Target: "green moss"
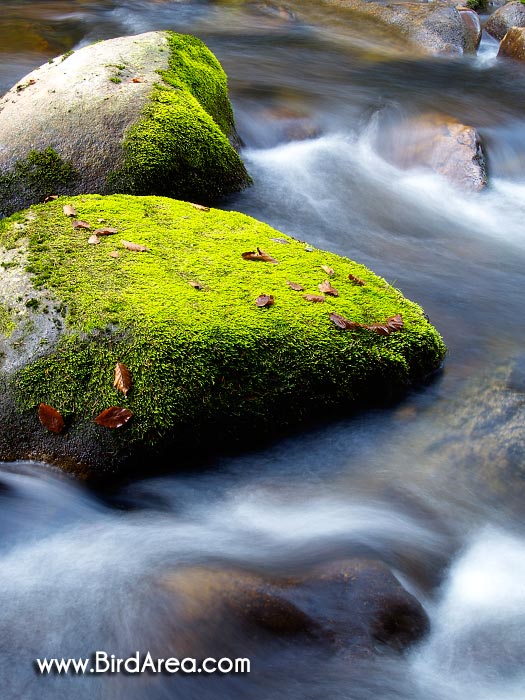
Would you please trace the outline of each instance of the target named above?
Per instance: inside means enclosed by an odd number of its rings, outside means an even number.
[[[62,55],[62,62],[64,61],[72,55],[74,54],[74,50],[69,50]]]
[[[234,134],[233,114],[228,98],[226,76],[218,61],[204,44],[194,37],[167,32],[170,51],[169,70],[159,71],[162,80],[154,88],[141,120],[127,131],[123,145],[125,155],[123,167],[108,176],[108,185],[113,190],[135,194],[143,193],[209,200],[241,189],[251,182],[242,162],[227,138]]]
[[[4,304],[0,304],[0,335],[1,335],[7,338],[10,337],[15,328],[15,323],[13,319],[11,310]]]
[[[0,173],[0,201],[7,201],[14,197],[41,200],[50,195],[62,192],[65,188],[75,181],[77,174],[71,164],[63,160],[53,148],[49,147],[41,151],[32,150],[25,159],[16,161],[9,173],[5,174]]]
[[[477,11],[482,11],[487,9],[488,5],[488,0],[467,0],[466,5],[468,8]]]
[[[214,210],[203,212],[186,203],[155,197],[107,196],[68,197],[81,218],[95,224],[100,218],[119,231],[117,235],[105,237],[98,246],[87,245],[88,232],[74,230],[62,212],[63,200],[31,208],[36,217],[28,221],[24,235],[29,235],[29,267],[36,285],[51,290],[57,302],[65,307],[67,332],[53,351],[24,369],[15,379],[20,409],[31,409],[43,401],[78,419],[89,419],[112,404],[129,406],[135,414],[127,436],[155,442],[174,427],[196,434],[207,424],[222,432],[280,426],[316,411],[321,418],[327,409],[338,404],[387,398],[439,366],[446,349],[419,307],[363,266],[334,254],[321,251],[305,252],[305,246],[244,215]],[[331,310],[362,323],[376,322],[402,312],[406,328],[387,337],[363,330],[341,332],[328,320]],[[320,265],[330,265],[336,272],[331,283],[341,292],[338,298],[327,297],[324,304],[311,304],[286,284],[288,280],[302,284],[307,292],[315,294],[326,276]],[[115,362],[126,362],[133,376],[133,388],[127,400],[112,387]],[[273,255],[280,264],[244,261],[240,254],[259,247]],[[11,244],[17,235],[12,218],[0,222],[0,244]],[[148,246],[148,253],[127,252],[119,242],[123,239]],[[268,309],[256,307],[254,301],[262,293],[274,295],[276,304]],[[350,272],[366,281],[365,287],[356,287],[347,279]],[[190,286],[190,280],[202,284],[201,291]],[[284,238],[288,244],[271,241],[275,237]],[[118,248],[118,259],[108,254]]]

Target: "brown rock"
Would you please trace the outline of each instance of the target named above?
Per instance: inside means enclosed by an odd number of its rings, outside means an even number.
[[[478,132],[471,126],[462,124],[451,116],[435,113],[428,113],[408,119],[402,123],[386,129],[378,138],[380,153],[389,161],[404,169],[419,167],[427,168],[432,170],[463,189],[473,191],[479,191],[485,186],[487,181],[485,159]]]
[[[505,35],[500,44],[498,55],[498,57],[506,57],[521,61],[525,61],[525,28],[519,27],[512,27]]]
[[[462,7],[457,8],[464,26],[465,46],[465,52],[474,53],[477,49],[480,43],[482,34],[482,30],[479,16],[473,9]]]
[[[508,3],[499,8],[490,16],[485,25],[485,30],[492,36],[501,41],[507,32],[513,27],[525,27],[525,5],[518,0]]]
[[[307,573],[291,578],[283,577],[272,579],[240,570],[202,567],[190,567],[171,574],[163,581],[163,588],[169,592],[176,616],[173,623],[177,630],[179,653],[203,652],[202,632],[211,646],[225,637],[225,629],[237,645],[252,641],[265,634],[299,642],[317,643],[359,656],[372,654],[379,643],[401,651],[428,631],[428,618],[419,602],[405,590],[386,565],[377,561],[353,559],[319,567]]]

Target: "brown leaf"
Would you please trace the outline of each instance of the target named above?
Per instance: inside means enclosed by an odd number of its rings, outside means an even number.
[[[133,414],[131,410],[121,407],[114,406],[105,410],[95,418],[95,422],[101,426],[113,429],[121,427],[127,423],[132,418]]]
[[[115,369],[115,377],[113,386],[117,388],[120,391],[127,397],[127,393],[128,393],[132,386],[132,382],[130,370],[128,368],[125,364],[117,362]]]
[[[339,328],[343,330],[351,330],[356,328],[361,327],[361,324],[349,320],[345,318],[341,315],[334,312],[332,312],[329,317],[332,322]]]
[[[65,216],[70,217],[75,217],[77,216],[77,212],[75,208],[73,206],[69,205],[65,205],[63,208],[63,212]]]
[[[323,283],[318,285],[319,290],[324,293],[332,296],[337,297],[339,296],[339,292],[334,288],[330,284],[329,280],[325,280]]]
[[[255,303],[257,307],[268,307],[274,304],[274,297],[270,295],[262,294],[256,299]]]
[[[287,281],[287,284],[292,290],[297,291],[303,291],[304,289],[305,288],[301,285],[300,284],[289,281]]]
[[[375,332],[381,335],[388,335],[393,332],[395,332],[403,328],[404,324],[401,314],[398,314],[389,318],[383,323],[376,323],[364,326],[363,327],[367,329]]]
[[[65,425],[62,415],[55,409],[49,405],[41,403],[39,407],[38,416],[42,425],[52,432],[58,434],[64,429]]]
[[[327,275],[332,276],[335,274],[335,271],[330,267],[326,265],[321,265],[321,268]]]
[[[89,230],[91,227],[89,223],[85,221],[81,220],[72,220],[72,225],[74,229],[85,229]]]
[[[109,253],[110,257],[117,259],[118,257],[119,259],[119,252],[117,251],[112,251]]]
[[[339,328],[346,330],[351,330],[359,328],[375,332],[381,335],[388,335],[403,328],[404,323],[401,314],[396,315],[387,319],[384,323],[376,323],[368,325],[352,321],[351,321],[336,313],[330,313],[330,320]]]
[[[190,203],[192,207],[201,211],[209,212],[210,211],[210,207],[206,206],[196,203]]]
[[[267,253],[263,251],[259,248],[257,248],[257,251],[252,251],[246,252],[242,254],[242,259],[247,260],[269,262],[275,264],[279,262]]]
[[[105,228],[99,228],[93,231],[94,234],[99,236],[103,236],[112,235],[118,233],[118,229],[112,228],[107,227]]]
[[[365,286],[365,282],[361,279],[359,277],[352,275],[354,274],[348,274],[348,279],[354,284],[358,286]]]
[[[44,203],[47,203],[54,200],[58,199],[59,195],[48,195],[50,196],[46,196],[44,200]]]
[[[122,245],[128,250],[135,252],[145,252],[149,250],[148,248],[142,245],[127,241],[123,240],[121,240]]]
[[[89,243],[87,244],[98,244],[101,242],[99,237],[96,235],[94,234],[90,236],[87,242]]]
[[[142,78],[138,77],[134,77],[131,82],[136,83],[141,83],[145,81]]]
[[[320,295],[310,294],[306,294],[302,297],[306,300],[310,302],[316,303],[320,303],[325,302],[325,297]]]
[[[189,283],[192,287],[199,290],[203,289],[203,285],[200,283],[196,281],[190,280]]]

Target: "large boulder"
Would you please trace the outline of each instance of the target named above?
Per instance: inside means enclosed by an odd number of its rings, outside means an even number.
[[[379,561],[362,559],[351,559],[317,567],[311,571],[290,577],[278,576],[270,577],[241,570],[208,566],[183,567],[163,578],[161,587],[169,593],[168,601],[163,607],[165,619],[167,606],[174,608],[172,623],[177,635],[172,642],[179,656],[197,656],[202,653],[215,654],[220,646],[223,654],[225,640],[230,641],[227,650],[232,657],[255,641],[267,640],[269,636],[280,639],[284,644],[317,643],[326,651],[345,653],[355,658],[370,656],[383,646],[401,652],[422,637],[429,629],[429,618],[418,600],[404,588],[386,565]]]
[[[58,199],[0,221],[0,285],[4,291],[1,308],[1,368],[4,386],[0,401],[0,459],[36,458],[51,461],[82,474],[113,472],[135,459],[144,471],[144,451],[177,446],[178,452],[169,451],[170,459],[184,467],[186,453],[240,440],[253,445],[258,438],[315,415],[323,417],[339,405],[354,406],[387,401],[438,368],[446,351],[440,337],[424,316],[422,309],[363,266],[331,253],[315,250],[245,215],[217,210],[204,211],[191,204],[162,198],[92,195]],[[131,409],[134,415],[128,426],[110,430],[92,422],[101,411],[115,405]],[[55,435],[39,424],[37,413],[40,402],[52,406],[66,418],[66,428]],[[131,372],[132,387],[126,397],[113,386],[115,363],[125,363]],[[329,317],[332,312],[364,325],[345,330],[337,326]],[[89,240],[94,233],[81,226],[115,228],[119,233]],[[321,293],[319,287],[328,278],[340,296]],[[126,249],[120,240],[149,248],[143,252]],[[63,205],[75,207],[77,220],[64,216]],[[383,328],[388,318],[402,314],[403,328],[394,320],[389,328]],[[321,296],[321,301],[307,301],[303,294]],[[303,286],[304,290],[293,290],[286,282]],[[265,261],[265,252],[279,262]]]
[[[525,27],[525,5],[519,0],[508,3],[499,8],[490,16],[485,25],[485,30],[492,36],[501,41],[507,32],[513,27]]]
[[[474,127],[463,124],[451,116],[438,113],[424,113],[384,127],[378,134],[377,147],[382,156],[402,169],[424,168],[435,172],[460,188],[469,191],[479,191],[485,187],[487,181],[486,162],[480,138]]]
[[[378,23],[391,28],[399,35],[404,38],[417,50],[423,53],[460,55],[475,50],[475,42],[472,38],[472,29],[468,22],[463,20],[461,14],[454,4],[427,2],[386,2],[382,0],[322,0],[323,5],[337,8],[350,13],[348,18],[355,17],[368,18]]]
[[[226,76],[217,60],[202,42],[194,37],[161,31],[103,41],[54,59],[26,76],[0,100],[0,217],[56,194],[125,192],[135,194],[153,194],[208,200],[242,189],[250,180],[234,147],[237,142],[232,111],[227,94]]]
[[[525,61],[525,28],[521,27],[512,27],[505,35],[501,41],[498,53],[498,57],[511,58],[520,61]]]

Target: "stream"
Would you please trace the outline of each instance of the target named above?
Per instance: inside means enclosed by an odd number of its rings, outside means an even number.
[[[521,65],[496,60],[497,44],[485,36],[477,56],[415,59],[392,52],[357,24],[346,28],[315,6],[304,23],[290,12],[267,3],[86,0],[6,0],[0,10],[0,95],[30,70],[56,54],[106,38],[164,28],[194,34],[207,43],[225,68],[246,164],[255,186],[221,203],[222,208],[246,212],[288,234],[364,263],[423,307],[449,347],[443,373],[393,406],[318,425],[257,451],[220,457],[201,472],[177,463],[175,475],[150,478],[98,494],[46,464],[22,463],[0,465],[0,689],[5,700],[164,700],[321,700],[522,700],[525,687],[525,559],[524,422],[511,423],[524,404],[525,378],[525,72]],[[141,648],[167,654],[180,636],[192,640],[193,629],[180,629],[162,591],[162,580],[180,565],[211,564],[271,575],[288,575],[321,563],[355,556],[383,560],[424,606],[431,620],[431,633],[402,656],[387,651],[359,661],[300,644],[284,646],[276,641],[237,651],[252,658],[251,674],[222,676],[38,676],[32,666],[36,657],[86,656],[98,648],[125,655]],[[490,180],[486,191],[465,194],[434,173],[399,169],[382,157],[379,135],[397,120],[432,110],[442,111],[478,129],[486,148]]]

